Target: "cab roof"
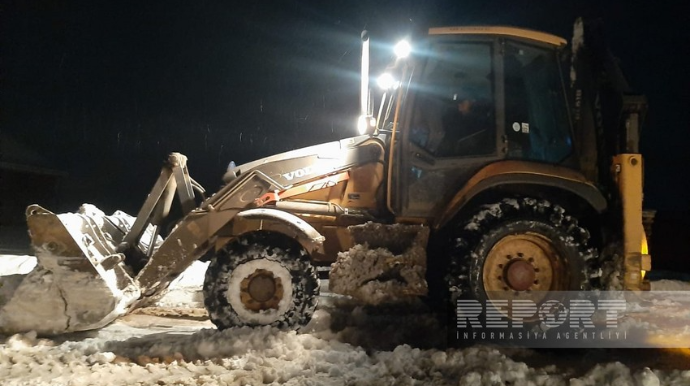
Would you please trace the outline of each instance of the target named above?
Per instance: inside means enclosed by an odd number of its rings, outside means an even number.
[[[514,27],[502,26],[457,26],[455,27],[438,27],[429,29],[429,35],[450,35],[455,34],[478,35],[499,35],[523,38],[538,41],[560,47],[565,46],[568,41],[558,36],[538,31]]]

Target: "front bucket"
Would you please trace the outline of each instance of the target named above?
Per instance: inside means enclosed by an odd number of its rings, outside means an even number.
[[[134,219],[120,211],[108,217],[93,205],[84,204],[77,213],[55,214],[37,205],[30,206],[27,210],[27,222],[32,243],[37,259],[37,266],[14,288],[3,288],[2,293],[4,299],[0,299],[0,332],[6,334],[33,330],[45,334],[51,334],[100,328],[127,312],[128,308],[141,294],[133,279],[126,271],[123,262],[124,256],[116,253],[115,246],[119,243]]]

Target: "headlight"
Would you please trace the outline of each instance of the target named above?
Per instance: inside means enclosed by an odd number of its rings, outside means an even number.
[[[394,47],[394,52],[398,59],[402,59],[408,57],[411,52],[412,48],[410,44],[407,40],[401,40],[401,41],[397,43]]]
[[[369,134],[373,134],[375,130],[376,126],[376,120],[373,116],[362,115],[358,117],[357,128],[360,135]]]
[[[378,85],[381,89],[386,90],[394,89],[398,87],[399,83],[390,73],[384,73],[378,77],[377,82]]]

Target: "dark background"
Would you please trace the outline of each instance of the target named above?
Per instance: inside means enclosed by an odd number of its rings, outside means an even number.
[[[353,135],[358,106],[360,42],[358,37],[364,27],[371,32],[373,52],[415,30],[422,31],[430,25],[501,24],[532,28],[571,38],[573,21],[579,16],[603,19],[609,43],[634,89],[648,96],[650,110],[643,130],[642,151],[646,158],[645,206],[658,210],[654,237],[660,239],[658,252],[690,259],[688,216],[690,209],[689,143],[690,139],[689,19],[680,1],[549,1],[527,0],[497,1],[460,0],[452,1],[277,1],[25,1],[1,3],[0,126],[5,142],[21,143],[46,165],[68,175],[60,180],[51,209],[58,211],[75,210],[81,202],[91,202],[108,212],[118,208],[135,214],[157,177],[163,160],[173,150],[188,155],[191,175],[212,192],[220,186],[220,179],[230,161],[241,163],[286,150]],[[0,181],[5,191],[12,190],[7,181]],[[15,198],[28,194],[17,187]]]

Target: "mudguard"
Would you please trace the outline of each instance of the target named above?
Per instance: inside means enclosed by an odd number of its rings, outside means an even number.
[[[323,253],[323,243],[325,239],[320,233],[307,222],[292,214],[281,210],[266,208],[257,208],[243,211],[237,214],[232,223],[232,232],[233,236],[239,236],[246,233],[256,231],[271,231],[281,233],[298,241],[306,251],[311,254],[312,252]]]
[[[474,197],[487,190],[496,187],[507,187],[511,185],[522,185],[549,186],[567,191],[582,198],[596,211],[600,213],[606,209],[608,203],[599,190],[593,185],[580,173],[574,170],[559,166],[520,161],[501,161],[486,166],[476,173],[454,197],[446,207],[436,225],[437,229],[442,227],[450,221],[460,210],[466,204]]]

